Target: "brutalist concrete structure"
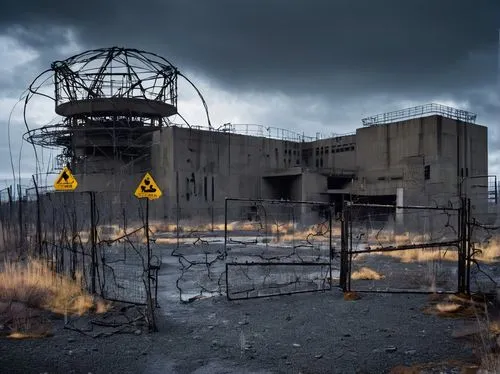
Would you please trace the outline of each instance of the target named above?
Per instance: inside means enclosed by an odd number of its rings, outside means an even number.
[[[54,74],[55,96],[55,110],[63,119],[61,123],[36,129],[27,133],[25,139],[37,145],[63,147],[62,160],[70,166],[79,183],[78,191],[112,191],[132,194],[145,172],[151,172],[163,191],[163,197],[152,206],[155,217],[170,219],[174,217],[205,219],[223,216],[225,197],[333,202],[339,210],[345,200],[382,204],[415,205],[455,205],[460,196],[471,196],[473,210],[487,214],[492,197],[496,202],[496,185],[490,187],[488,172],[487,128],[476,124],[476,114],[436,104],[430,104],[369,117],[362,120],[362,126],[350,135],[326,137],[308,137],[286,130],[258,126],[225,124],[219,127],[198,128],[171,124],[169,117],[177,113],[177,77],[182,76],[174,66],[161,57],[140,51],[114,47],[86,52],[52,64],[50,71]]]
[[[157,132],[153,141],[151,170],[165,190],[164,210],[167,216],[179,205],[185,214],[202,215],[222,211],[225,197],[233,197],[333,202],[339,207],[347,200],[379,204],[447,206],[458,202],[460,196],[471,197],[473,209],[482,214],[488,212],[488,202],[495,198],[496,188],[488,180],[487,128],[473,123],[475,119],[471,113],[461,112],[467,118],[459,118],[455,109],[432,104],[399,112],[400,116],[385,123],[374,123],[357,129],[355,134],[316,140],[288,132],[285,136],[251,135],[243,128],[231,125],[219,131],[170,127]],[[415,111],[421,113],[415,118],[408,118]]]

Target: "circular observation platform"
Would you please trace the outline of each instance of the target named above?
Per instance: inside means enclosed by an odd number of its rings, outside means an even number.
[[[64,117],[83,116],[103,117],[108,116],[132,116],[152,118],[163,117],[168,117],[177,114],[177,107],[171,104],[159,101],[142,98],[110,97],[112,98],[98,98],[74,100],[58,104],[55,109],[56,113]]]

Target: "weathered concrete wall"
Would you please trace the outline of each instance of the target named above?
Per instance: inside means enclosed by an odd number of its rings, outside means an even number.
[[[348,135],[334,138],[318,140],[313,142],[306,143],[302,143],[303,155],[302,162],[304,167],[315,169],[319,169],[322,171],[328,171],[335,174],[352,171],[356,169],[356,135]]]
[[[404,203],[409,205],[422,204],[445,204],[450,200],[458,197],[458,183],[457,174],[461,168],[468,169],[469,176],[487,174],[487,128],[482,126],[462,123],[438,116],[431,116],[379,126],[375,126],[358,129],[356,135],[357,149],[356,158],[358,170],[358,179],[353,189],[368,195],[395,194],[398,187],[404,188]]]
[[[487,129],[482,126],[461,123],[438,116],[430,116],[379,126],[361,128],[353,135],[307,142],[297,142],[203,130],[174,127],[164,128],[153,133],[150,148],[144,148],[144,155],[131,162],[107,160],[99,156],[90,158],[75,171],[82,190],[134,191],[146,171],[152,172],[165,196],[152,204],[156,216],[173,220],[179,207],[183,218],[214,218],[219,222],[224,213],[224,201],[226,197],[328,201],[327,177],[350,172],[356,174],[355,182],[343,188],[349,193],[360,195],[395,195],[398,188],[403,189],[403,204],[408,205],[446,204],[458,195],[458,176],[462,170],[470,177],[487,174]],[[464,190],[474,197],[473,205],[477,211],[486,210],[487,180],[477,179],[464,181]]]
[[[328,202],[329,199],[326,193],[327,189],[327,177],[323,175],[316,173],[306,171],[302,176],[302,196],[301,200],[305,201],[309,201]]]
[[[173,127],[163,131],[165,139],[161,143],[163,147],[171,146],[173,159],[172,172],[165,170],[165,178],[178,178],[178,191],[175,183],[170,185],[172,192],[168,206],[176,206],[177,194],[181,210],[185,212],[192,212],[192,216],[211,214],[213,210],[216,217],[223,216],[224,201],[226,197],[255,198],[262,198],[262,176],[266,171],[275,170],[284,170],[295,163],[298,158],[298,144],[294,143],[260,137],[254,137],[218,132]],[[164,166],[155,164],[155,168],[160,169]],[[172,139],[170,144],[166,139]]]

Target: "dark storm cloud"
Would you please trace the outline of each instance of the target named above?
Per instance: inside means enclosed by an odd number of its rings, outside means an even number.
[[[182,69],[201,72],[231,89],[278,90],[291,94],[310,93],[349,95],[390,92],[422,97],[489,83],[495,77],[497,66],[496,55],[500,22],[500,2],[496,0],[462,1],[458,0],[372,1],[239,0],[185,1],[91,1],[82,2],[60,1],[3,1],[0,23],[5,31],[17,24],[36,31],[45,30],[48,24],[75,28],[80,42],[87,46],[121,45],[158,52]],[[43,49],[51,39],[26,38],[25,42]]]

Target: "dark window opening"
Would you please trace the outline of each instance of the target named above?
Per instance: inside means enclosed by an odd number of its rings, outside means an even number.
[[[430,178],[430,165],[426,165],[424,168],[424,178],[425,180],[429,180]]]
[[[208,187],[207,178],[205,175],[204,180],[204,195],[205,201],[208,201]]]
[[[320,167],[323,167],[323,158],[321,158],[320,161]]]
[[[316,159],[316,167],[319,167],[319,159]]]
[[[351,177],[343,176],[330,176],[328,177],[327,178],[327,189],[341,189],[346,188],[346,187],[351,180]]]

